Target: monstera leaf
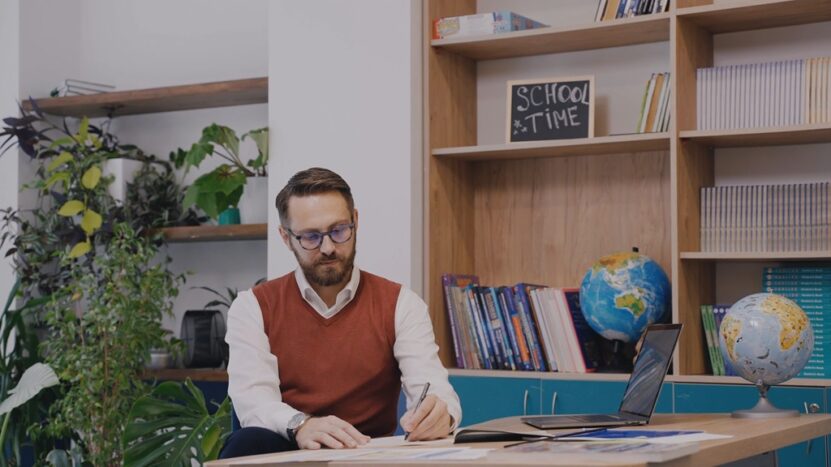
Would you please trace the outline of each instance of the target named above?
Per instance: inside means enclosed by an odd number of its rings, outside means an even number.
[[[148,395],[137,400],[129,414],[123,438],[125,467],[138,467],[152,465],[191,466],[191,459],[201,463],[217,458],[220,450],[231,431],[231,409],[230,400],[226,397],[214,414],[209,414],[203,394],[188,378],[184,384],[170,381],[162,382]]]

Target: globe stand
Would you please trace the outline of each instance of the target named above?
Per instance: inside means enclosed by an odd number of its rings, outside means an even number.
[[[598,370],[599,373],[631,373],[633,367],[631,358],[627,358],[626,345],[623,341],[617,340],[610,340],[611,348],[608,352],[604,352],[606,362]]]
[[[772,404],[767,397],[769,386],[758,381],[756,386],[760,394],[759,400],[753,408],[744,410],[737,410],[732,413],[732,417],[737,418],[787,418],[800,416],[798,410],[779,409]]]

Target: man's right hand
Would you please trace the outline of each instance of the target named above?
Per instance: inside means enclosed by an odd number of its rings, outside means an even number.
[[[320,449],[321,447],[334,448],[354,448],[366,444],[371,438],[362,434],[353,426],[347,422],[335,416],[326,416],[324,417],[313,417],[307,420],[295,435],[295,439],[300,449]]]

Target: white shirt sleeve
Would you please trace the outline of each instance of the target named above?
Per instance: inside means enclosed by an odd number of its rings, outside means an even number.
[[[443,366],[438,356],[438,349],[426,304],[419,296],[402,285],[395,311],[395,332],[394,355],[398,362],[402,375],[402,383],[407,402],[407,410],[411,409],[415,404],[425,383],[430,382],[431,384],[428,394],[434,394],[446,403],[450,414],[453,420],[452,429],[458,427],[462,416],[459,398],[450,384],[447,371]]]
[[[266,428],[285,436],[288,422],[298,411],[282,401],[277,357],[271,353],[269,341],[264,331],[264,324],[259,304],[251,289],[239,293],[228,311],[226,341],[229,347],[228,377],[229,381],[228,392],[232,400],[234,409],[243,427],[253,426]]]

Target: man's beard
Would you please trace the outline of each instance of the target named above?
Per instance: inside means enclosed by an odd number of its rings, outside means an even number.
[[[323,287],[335,285],[341,283],[349,277],[354,265],[354,259],[356,255],[356,246],[352,250],[345,258],[337,255],[336,251],[329,255],[321,255],[312,263],[307,263],[302,260],[296,249],[292,249],[305,276],[309,283],[315,285]],[[338,260],[337,262],[323,264],[325,261]]]

